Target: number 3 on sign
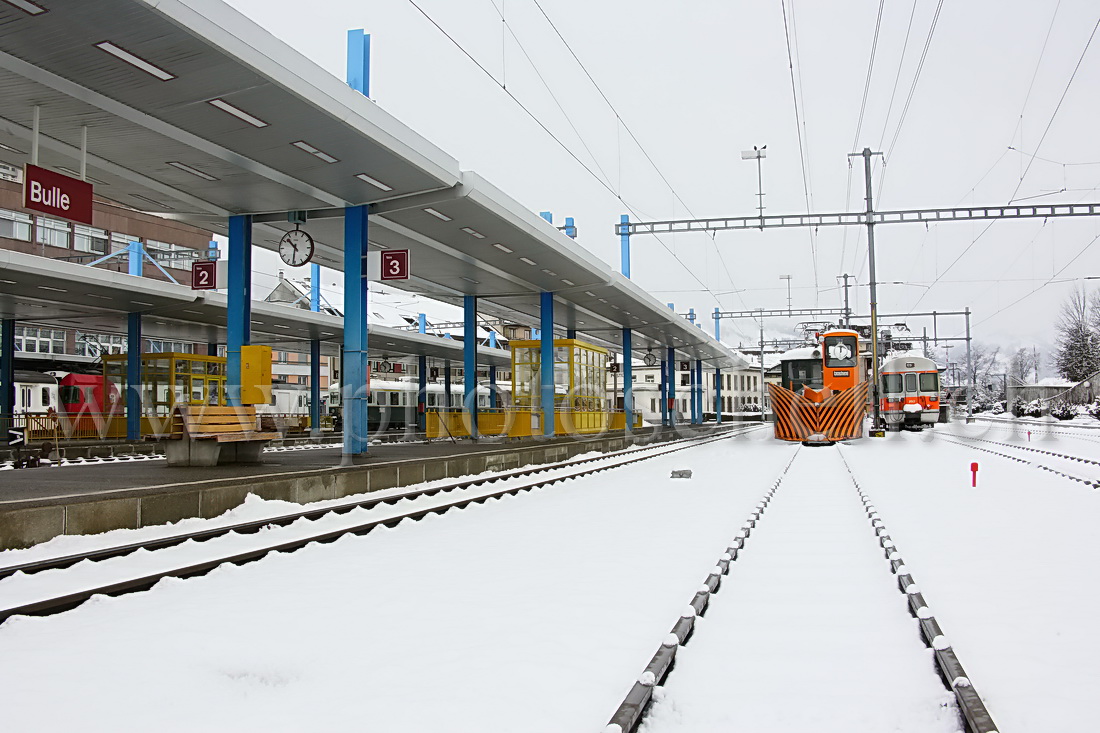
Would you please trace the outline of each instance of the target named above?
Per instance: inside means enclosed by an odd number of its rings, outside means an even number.
[[[381,280],[407,280],[409,277],[409,250],[388,250],[381,253]]]

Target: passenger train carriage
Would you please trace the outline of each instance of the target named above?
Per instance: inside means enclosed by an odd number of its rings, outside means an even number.
[[[922,356],[910,355],[899,355],[887,360],[880,368],[880,410],[888,428],[892,430],[909,429],[920,429],[928,425],[934,425],[939,420],[939,400],[940,392],[939,373],[935,362]]]

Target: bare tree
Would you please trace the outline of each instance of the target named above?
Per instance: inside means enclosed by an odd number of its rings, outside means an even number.
[[[1037,349],[1021,347],[1010,358],[1007,375],[1018,383],[1027,383],[1032,380],[1038,381],[1039,355]]]

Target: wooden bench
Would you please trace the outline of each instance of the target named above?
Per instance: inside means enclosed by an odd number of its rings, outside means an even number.
[[[233,463],[262,463],[262,448],[271,440],[281,437],[278,432],[262,432],[258,430],[255,408],[250,406],[224,407],[199,405],[177,407],[173,414],[172,432],[166,446],[166,457],[169,466],[210,466]]]

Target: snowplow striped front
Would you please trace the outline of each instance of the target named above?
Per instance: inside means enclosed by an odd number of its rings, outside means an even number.
[[[789,441],[835,441],[862,437],[862,430],[869,384],[865,381],[843,391],[831,393],[820,402],[815,402],[779,385],[768,384],[775,420],[775,438]]]

